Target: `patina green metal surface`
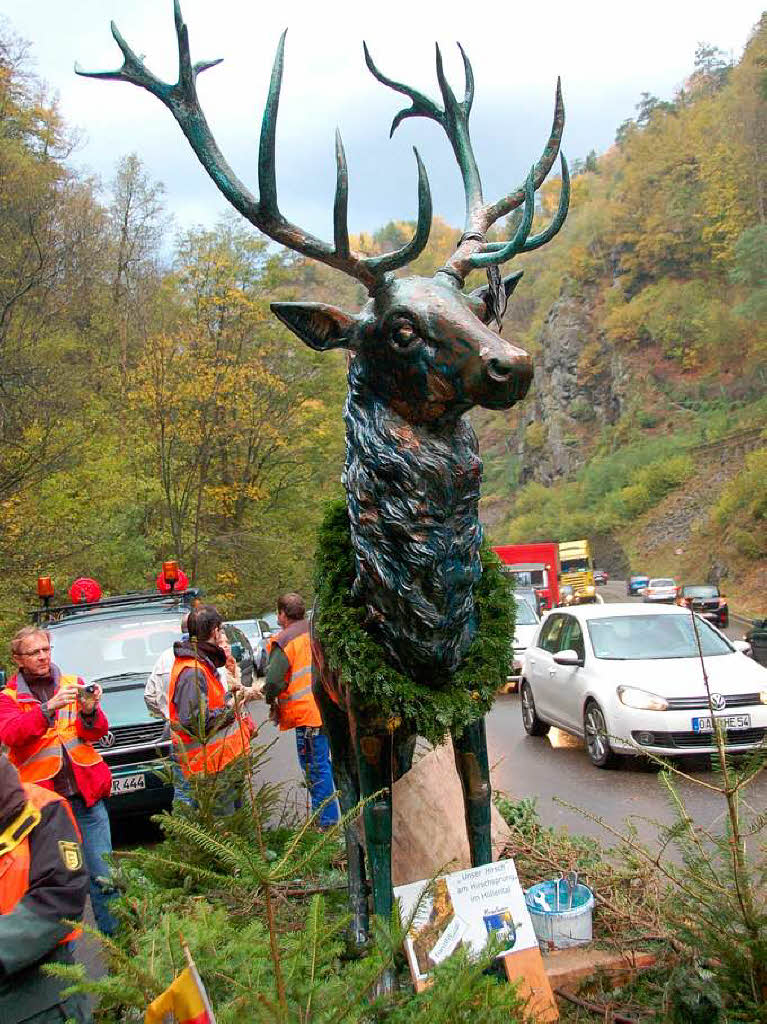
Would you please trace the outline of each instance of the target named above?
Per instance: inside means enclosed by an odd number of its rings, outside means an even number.
[[[482,467],[475,434],[465,414],[475,405],[506,410],[525,397],[533,377],[530,355],[488,327],[493,320],[500,326],[508,298],[520,281],[521,271],[502,279],[498,268],[516,255],[541,247],[560,230],[567,214],[570,191],[566,160],[561,156],[562,184],[558,210],[548,227],[531,237],[536,193],[558,155],[565,118],[561,90],[557,82],[554,119],[547,143],[523,184],[495,202],[485,203],[468,125],[474,96],[474,74],[461,46],[465,78],[464,98],[459,102],[446,78],[440,49],[436,49],[436,73],[443,106],[416,90],[382,74],[364,45],[366,66],[381,83],[407,97],[412,103],[394,116],[391,133],[407,118],[426,117],[443,127],[462,175],[466,215],[463,233],[449,259],[431,278],[395,276],[427,245],[432,214],[428,176],[417,151],[418,213],[414,237],[397,251],[373,257],[351,249],[348,225],[348,170],[340,133],[335,138],[336,186],[331,245],[288,221],[279,209],[275,165],[276,130],[285,52],[285,33],[281,36],[272,70],[261,128],[257,199],[227,164],[199,105],[196,77],[220,61],[191,62],[187,29],[177,0],[174,7],[179,59],[179,79],[172,85],[157,78],[111,25],[124,62],[117,71],[79,73],[96,78],[126,81],[149,91],[168,107],[213,182],[243,216],[276,242],[349,275],[366,286],[370,297],[358,314],[317,302],[273,303],[272,310],[286,326],[317,352],[342,347],[350,352],[349,391],[346,404],[347,454],[344,477],[355,564],[354,597],[366,615],[366,627],[398,670],[423,685],[439,687],[454,676],[477,630],[474,590],[481,573],[478,503]],[[387,915],[391,908],[391,787],[393,775],[410,767],[414,736],[409,724],[361,712],[327,674],[316,692],[331,742],[334,770],[344,811],[358,799],[380,793],[363,811],[376,913]],[[480,718],[454,738],[457,768],[462,780],[473,863],[490,860],[490,788],[484,722]],[[363,944],[367,928],[363,857],[356,825],[346,832],[354,940]],[[524,213],[511,240],[487,242],[488,228],[521,205]],[[464,278],[477,267],[488,271],[488,284],[468,294],[463,291]]]

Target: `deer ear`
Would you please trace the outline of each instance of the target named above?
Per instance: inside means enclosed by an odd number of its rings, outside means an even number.
[[[351,347],[351,336],[356,321],[352,316],[335,307],[321,303],[305,302],[276,302],[269,305],[276,317],[310,347],[319,352],[341,347],[346,348]]]
[[[484,285],[469,293],[471,297],[478,299],[484,303],[486,312],[480,315],[480,318],[485,324],[492,320],[494,315],[489,308],[487,300],[489,285]],[[502,285],[505,291],[506,298],[508,299],[523,275],[524,271],[520,270],[513,273],[507,276],[502,279]]]

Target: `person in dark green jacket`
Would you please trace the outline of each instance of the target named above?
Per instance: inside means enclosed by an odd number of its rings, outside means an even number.
[[[5,755],[0,755],[0,1024],[61,1024],[65,1021],[87,1024],[92,1020],[85,997],[79,995],[63,998],[61,991],[69,986],[68,981],[49,975],[41,970],[44,964],[73,963],[70,921],[82,919],[89,887],[89,876],[84,866],[79,834],[72,813],[64,799],[39,787],[22,785],[16,770]]]

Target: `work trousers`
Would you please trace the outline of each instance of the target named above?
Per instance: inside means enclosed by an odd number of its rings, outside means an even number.
[[[319,727],[299,726],[295,729],[298,758],[311,795],[312,810],[316,811],[322,803],[334,794],[334,783],[332,774],[328,738]],[[327,803],[320,815],[319,822],[320,828],[328,828],[339,821],[338,801],[334,799]]]
[[[111,869],[104,857],[112,854],[111,830],[108,814],[104,799],[87,808],[81,796],[77,795],[70,798],[70,803],[79,827],[82,837],[83,854],[90,881],[90,896],[96,925],[103,934],[112,935],[116,928],[116,921],[109,909],[109,903],[117,894],[110,881]]]

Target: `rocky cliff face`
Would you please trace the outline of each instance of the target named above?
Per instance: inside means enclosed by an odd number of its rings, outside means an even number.
[[[596,316],[589,296],[577,297],[563,295],[555,303],[547,316],[541,336],[542,353],[536,357],[534,393],[524,406],[519,449],[521,453],[521,483],[533,480],[546,484],[572,475],[588,456],[590,435],[606,424],[615,423],[621,415],[626,395],[626,372],[621,359],[606,343],[596,324]]]

